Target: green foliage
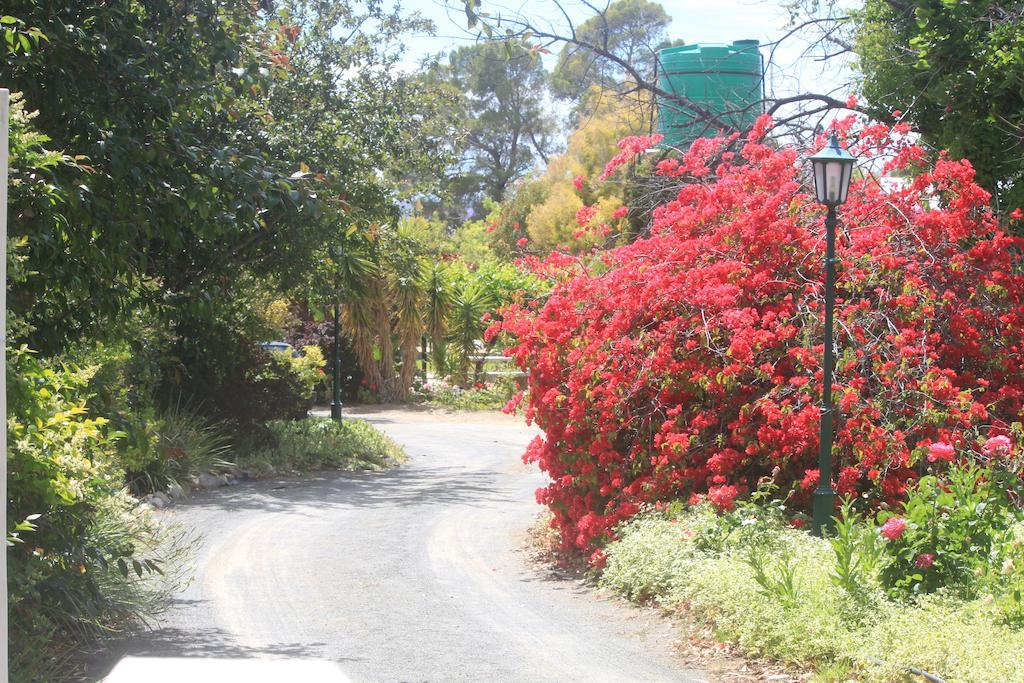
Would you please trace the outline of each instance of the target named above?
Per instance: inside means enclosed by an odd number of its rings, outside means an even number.
[[[362,420],[346,419],[340,422],[325,418],[311,418],[297,421],[274,421],[267,424],[269,443],[245,452],[238,452],[236,461],[239,467],[255,469],[258,473],[306,472],[326,468],[348,470],[380,470],[404,461],[405,455],[401,447],[370,424]]]
[[[134,502],[124,491],[124,471],[118,464],[117,440],[121,437],[104,418],[90,416],[86,407],[96,367],[75,367],[46,363],[25,348],[9,350],[8,395],[8,516],[16,525],[8,537],[12,680],[58,680],[68,676],[76,650],[96,642],[102,634],[160,610],[179,578],[180,560],[190,545],[179,535],[133,510]],[[156,580],[159,574],[169,574],[168,580]]]
[[[304,388],[307,396],[312,396],[316,387],[324,381],[324,373],[323,369],[326,363],[323,353],[319,347],[312,345],[303,346],[300,355],[294,355],[290,352],[275,352],[276,356],[287,363]]]
[[[193,407],[215,421],[223,422],[236,433],[244,433],[260,423],[273,419],[295,419],[303,417],[312,405],[313,393],[308,381],[313,373],[302,367],[307,361],[265,351],[258,344],[272,337],[260,313],[243,298],[194,311],[196,315],[181,315],[176,322],[174,340],[165,351],[161,383],[155,393],[164,409],[180,404]]]
[[[884,546],[877,529],[870,521],[865,521],[853,508],[852,502],[848,500],[843,503],[841,511],[835,522],[835,536],[829,539],[835,556],[835,568],[832,575],[833,582],[854,598],[869,598],[879,583],[879,571],[885,559]]]
[[[886,544],[887,562],[882,569],[882,579],[887,588],[899,594],[915,594],[945,589],[967,599],[976,598],[984,585],[979,579],[998,572],[1016,540],[1015,526],[1024,520],[1024,514],[1014,501],[1019,498],[1022,489],[1019,477],[992,469],[981,469],[973,464],[952,466],[943,478],[932,475],[924,476],[908,490],[904,508],[898,515],[891,512],[878,513],[880,522],[899,517],[907,523],[902,535]],[[921,560],[927,557],[933,558],[931,562]]]
[[[1009,625],[991,596],[968,600],[943,592],[908,601],[889,598],[867,569],[859,575],[858,590],[872,593],[855,598],[835,579],[840,570],[834,545],[783,525],[770,509],[758,516],[755,506],[738,506],[736,514],[717,515],[708,505],[693,507],[672,506],[668,511],[642,513],[620,528],[617,540],[606,546],[607,560],[600,583],[636,601],[653,599],[669,607],[685,605],[692,617],[713,627],[717,638],[734,643],[747,652],[818,670],[818,680],[848,680],[883,681],[902,680],[909,665],[941,676],[947,680],[989,682],[1017,680],[1024,674],[1018,652],[1024,645],[1024,631]],[[762,555],[764,577],[750,561],[752,550]]]
[[[954,158],[968,158],[978,173],[978,180],[1008,212],[1024,203],[1024,163],[1020,155],[1007,152],[1018,147],[1024,124],[1024,91],[1019,87],[1024,74],[1024,19],[1019,12],[1000,2],[937,2],[926,0],[896,3],[883,0],[871,0],[852,13],[858,62],[863,78],[862,88],[870,107],[883,120],[890,120],[896,110],[935,149],[947,149]]]
[[[128,487],[137,494],[165,490],[172,482],[187,488],[191,477],[230,468],[231,438],[225,425],[212,421],[195,411],[181,405],[175,405],[161,413],[151,426],[156,436],[153,452],[156,456],[139,466],[127,466]]]
[[[429,69],[428,78],[433,82],[445,84],[456,100],[451,112],[465,133],[454,145],[453,154],[458,159],[457,170],[445,191],[454,200],[442,217],[452,224],[483,215],[485,198],[500,202],[510,184],[530,170],[538,160],[544,160],[553,148],[551,118],[545,109],[544,96],[547,90],[547,75],[536,54],[526,42],[495,40],[458,48],[451,53],[445,63],[439,60]]]
[[[479,382],[467,388],[441,380],[434,380],[415,384],[412,399],[430,406],[462,411],[497,410],[504,408],[516,393],[521,390],[520,380],[510,377],[491,382]]]
[[[575,28],[575,39],[579,43],[568,43],[563,47],[553,73],[553,90],[557,97],[573,100],[582,100],[592,86],[624,90],[628,82],[635,82],[637,76],[649,81],[653,79],[657,58],[656,50],[668,44],[665,32],[672,18],[659,3],[646,0],[618,0],[608,4],[601,15],[592,16]],[[620,61],[598,54],[598,49]]]
[[[294,289],[346,230],[364,230],[375,221],[398,219],[397,196],[409,186],[396,178],[414,172],[425,178],[440,167],[439,148],[423,130],[435,124],[434,89],[392,66],[401,58],[400,35],[426,25],[358,2],[317,3],[293,0],[268,13],[246,0],[153,6],[126,1],[64,4],[41,0],[17,0],[8,10],[24,26],[38,27],[44,37],[36,49],[3,54],[9,86],[21,93],[12,129],[11,237],[26,244],[24,273],[11,292],[11,309],[26,319],[27,342],[47,353],[65,350],[68,342],[85,337],[119,339],[129,318],[143,308],[173,328],[180,317],[197,318],[234,302],[240,277],[255,276],[271,291]]]

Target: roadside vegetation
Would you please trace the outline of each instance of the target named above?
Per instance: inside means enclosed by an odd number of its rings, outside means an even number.
[[[347,470],[378,470],[401,464],[406,458],[402,448],[366,421],[348,418],[341,422],[328,418],[309,418],[297,421],[273,421],[268,423],[263,445],[251,445],[244,454],[240,453],[236,458],[236,466],[257,476],[310,472],[324,469]]]
[[[793,527],[790,512],[774,495],[774,484],[767,482],[758,493],[723,514],[707,502],[693,506],[681,503],[644,511],[619,528],[617,539],[605,548],[607,562],[599,578],[601,584],[636,602],[652,601],[710,626],[716,638],[734,644],[747,654],[782,661],[798,671],[814,670],[819,681],[889,681],[913,678],[911,669],[927,672],[949,681],[1010,681],[1024,676],[1018,652],[1024,644],[1020,591],[1024,577],[1024,526],[1020,509],[1010,500],[1022,491],[1019,480],[1000,471],[984,470],[962,465],[948,471],[949,491],[941,489],[936,477],[924,478],[912,488],[902,509],[864,518],[849,503],[840,511],[836,537],[821,540]]]
[[[606,570],[603,581],[625,595],[688,608],[745,649],[842,677],[899,678],[904,664],[968,681],[1021,678],[1006,654],[1021,645],[1020,466],[1024,437],[1022,195],[1020,140],[1021,17],[994,1],[945,7],[871,0],[840,17],[832,3],[788,2],[796,33],[821,30],[825,56],[856,52],[852,89],[869,101],[808,95],[802,113],[772,105],[752,130],[734,131],[713,120],[692,147],[672,150],[653,132],[658,48],[681,44],[663,7],[648,0],[617,0],[563,37],[474,2],[456,3],[482,40],[403,68],[407,37],[434,30],[422,17],[358,0],[200,0],[184,3],[10,1],[0,16],[3,87],[12,89],[7,323],[10,616],[13,681],[73,679],[80,653],[158,613],[180,580],[191,541],[146,515],[135,497],[190,488],[201,478],[243,469],[259,474],[387,467],[402,460],[400,450],[366,423],[306,419],[311,406],[328,398],[336,351],[344,401],[412,401],[459,410],[519,408],[546,432],[525,455],[551,477],[537,498],[551,508],[563,548]],[[799,530],[815,486],[821,373],[821,208],[812,199],[802,156],[821,146],[823,121],[861,158],[839,242],[836,488],[846,499],[837,540],[818,541]],[[494,363],[508,353],[516,368]]]
[[[477,382],[466,388],[444,380],[431,380],[415,383],[411,395],[412,400],[427,406],[455,410],[471,411],[486,410],[500,410],[505,408],[513,397],[523,389],[520,385],[522,380],[516,377],[509,377],[490,382]]]

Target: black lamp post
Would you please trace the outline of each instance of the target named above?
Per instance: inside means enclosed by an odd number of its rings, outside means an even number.
[[[340,422],[342,418],[342,405],[340,391],[341,382],[340,353],[340,279],[336,273],[335,279],[333,337],[334,344],[333,365],[333,397],[331,405],[331,418]],[[340,269],[342,259],[344,255],[343,246],[339,245],[337,249],[336,267]]]
[[[813,167],[816,199],[826,206],[825,311],[823,386],[821,409],[819,467],[819,482],[814,494],[812,532],[819,537],[832,530],[832,520],[836,494],[832,486],[832,448],[834,438],[832,388],[832,381],[834,369],[834,347],[833,314],[835,299],[835,245],[837,221],[837,207],[846,201],[855,159],[850,153],[840,148],[836,135],[834,131],[826,147],[810,158]]]

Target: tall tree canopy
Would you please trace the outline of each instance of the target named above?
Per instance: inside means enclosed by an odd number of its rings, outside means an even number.
[[[506,42],[494,41],[458,48],[444,62],[436,61],[432,69],[432,79],[446,84],[458,100],[451,113],[458,118],[464,136],[453,144],[458,160],[452,170],[448,188],[461,215],[449,217],[455,219],[466,218],[467,214],[482,215],[484,198],[500,201],[511,183],[521,177],[539,161],[544,162],[554,147],[552,117],[545,109],[545,96],[548,91],[548,77],[535,51],[526,43],[519,41]]]
[[[427,95],[394,70],[396,36],[418,24],[381,11],[377,3],[325,3],[289,0],[276,9],[244,0],[199,0],[185,4],[112,0],[67,3],[44,0],[13,0],[4,10],[16,22],[3,25],[13,37],[4,53],[5,85],[23,93],[24,110],[39,113],[31,123],[46,145],[64,153],[61,163],[15,169],[15,179],[24,186],[43,181],[51,187],[47,202],[31,191],[12,192],[12,239],[25,241],[27,278],[12,291],[12,307],[34,327],[31,343],[49,351],[86,333],[103,330],[138,307],[206,307],[230,294],[233,280],[244,270],[273,283],[282,283],[337,233],[341,224],[396,213],[394,196],[383,177],[389,163],[418,164],[430,155],[416,129],[431,113]]]
[[[969,158],[977,171],[979,182],[1009,210],[1024,204],[1024,10],[1021,3],[987,0],[980,2],[955,2],[948,0],[867,0],[863,8],[853,14],[856,53],[863,78],[863,93],[877,117],[888,120],[896,110],[934,147],[948,149],[952,156]]]
[[[646,80],[652,79],[656,68],[657,50],[669,43],[666,30],[671,18],[660,4],[646,0],[617,0],[608,5],[605,11],[590,17],[577,27],[572,28],[573,37],[580,42],[563,44],[554,72],[553,91],[560,98],[579,100],[595,85],[603,89],[620,87],[622,83],[636,81],[635,77],[623,65],[633,68]],[[593,47],[583,48],[580,43]]]

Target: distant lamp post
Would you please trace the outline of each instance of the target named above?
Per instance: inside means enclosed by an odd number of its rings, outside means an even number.
[[[813,169],[816,199],[826,206],[825,311],[823,382],[820,428],[819,481],[814,493],[813,508],[813,533],[819,537],[831,531],[836,493],[832,486],[832,449],[834,437],[834,407],[832,399],[832,381],[834,369],[834,347],[833,314],[835,299],[836,260],[835,247],[837,220],[837,207],[846,202],[855,159],[849,152],[841,149],[834,131],[827,145],[810,159]]]
[[[334,349],[333,358],[333,384],[332,388],[333,396],[331,406],[331,418],[340,422],[342,418],[341,385],[340,350],[340,279],[336,273],[335,278],[333,334]],[[339,244],[336,251],[336,268],[340,270],[342,260],[344,256],[344,247]]]

